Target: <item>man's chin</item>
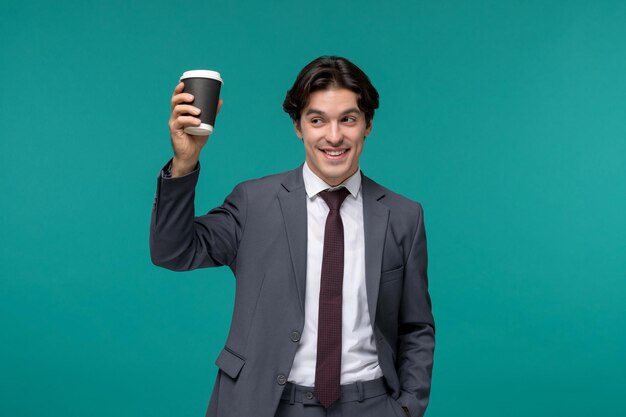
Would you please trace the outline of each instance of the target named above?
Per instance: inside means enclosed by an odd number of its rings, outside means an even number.
[[[342,183],[352,175],[348,170],[332,170],[330,171],[322,172],[323,176],[323,180],[328,184],[332,186],[338,185]]]

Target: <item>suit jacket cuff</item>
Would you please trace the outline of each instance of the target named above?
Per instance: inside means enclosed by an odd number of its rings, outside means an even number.
[[[424,405],[423,402],[425,401],[420,401],[416,396],[405,391],[403,391],[397,401],[402,407],[406,407],[409,411],[411,417],[423,417],[428,403],[428,399],[427,398]]]
[[[164,179],[173,179],[171,170],[172,164],[172,159],[171,159],[165,164],[166,165],[162,168],[160,177]],[[198,173],[200,168],[200,163],[199,160],[194,170],[187,174],[183,176],[176,178],[180,178],[191,175],[195,173]]]

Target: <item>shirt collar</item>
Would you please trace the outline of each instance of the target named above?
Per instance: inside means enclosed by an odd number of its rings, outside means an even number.
[[[356,198],[360,189],[362,180],[361,175],[360,168],[350,177],[337,187],[330,186],[321,179],[313,172],[305,161],[303,168],[303,178],[306,191],[308,198],[310,199],[317,195],[320,192],[329,189],[337,188],[342,186],[346,188],[354,198]]]

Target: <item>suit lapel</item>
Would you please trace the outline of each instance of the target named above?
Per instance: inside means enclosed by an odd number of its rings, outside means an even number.
[[[278,197],[285,225],[292,264],[296,280],[296,285],[302,314],[304,314],[304,300],[306,284],[307,237],[307,217],[306,196],[302,174],[302,166],[289,173],[282,183],[283,189],[279,192]]]
[[[381,273],[383,251],[388,221],[389,211],[388,207],[379,201],[385,196],[384,189],[363,174],[362,181],[365,252],[365,271],[367,298],[371,322],[374,326],[376,313]],[[302,166],[289,173],[282,183],[283,189],[279,192],[278,197],[285,225],[292,265],[296,280],[296,284],[301,311],[304,315],[306,279],[307,237],[307,218],[306,195],[302,174]]]
[[[363,174],[362,179],[363,205],[364,228],[365,250],[365,271],[367,298],[371,322],[373,327],[375,322],[381,273],[383,251],[389,215],[389,211],[388,207],[379,201],[384,197],[384,189]]]

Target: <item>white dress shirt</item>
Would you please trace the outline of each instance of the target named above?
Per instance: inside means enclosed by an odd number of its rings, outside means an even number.
[[[362,381],[373,380],[383,375],[379,366],[375,342],[368,309],[365,276],[363,205],[361,189],[361,174],[360,170],[341,184],[350,192],[341,207],[340,212],[344,228],[344,269],[342,301],[342,332],[341,385]],[[303,176],[307,197],[307,259],[304,327],[288,380],[295,384],[313,387],[315,379],[317,344],[319,298],[325,224],[329,209],[325,202],[317,193],[331,187],[313,173],[305,162],[303,169]]]

